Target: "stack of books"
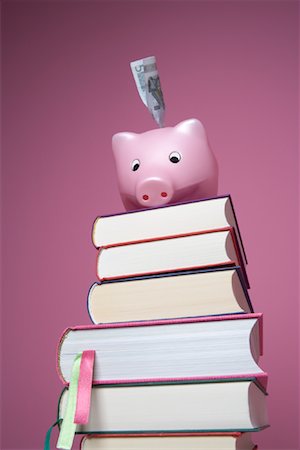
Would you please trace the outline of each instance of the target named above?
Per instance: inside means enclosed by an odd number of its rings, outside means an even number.
[[[262,314],[254,312],[248,293],[249,283],[246,271],[247,260],[230,195],[214,198],[97,218],[94,224],[92,237],[94,245],[98,248],[97,273],[100,282],[93,284],[88,295],[88,312],[94,325],[71,327],[65,330],[58,346],[57,365],[59,375],[66,386],[59,400],[58,419],[64,421],[68,411],[68,404],[75,399],[70,389],[76,355],[92,350],[94,358],[88,416],[85,421],[77,421],[75,432],[85,435],[81,443],[82,450],[140,450],[152,447],[159,450],[176,449],[198,450],[205,449],[254,449],[251,434],[268,426],[266,402],[267,375],[258,365],[262,349]]]

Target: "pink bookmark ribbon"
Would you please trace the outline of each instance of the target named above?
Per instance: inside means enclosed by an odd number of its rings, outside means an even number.
[[[77,397],[76,407],[74,419],[74,424],[87,424],[89,420],[90,407],[91,401],[91,397],[92,385],[95,354],[95,350],[88,350],[82,352],[82,356],[80,364],[80,369],[78,382]]]

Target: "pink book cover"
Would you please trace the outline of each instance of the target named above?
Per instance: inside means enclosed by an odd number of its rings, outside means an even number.
[[[85,325],[70,327],[65,329],[59,341],[57,348],[56,368],[59,376],[64,385],[70,384],[65,379],[61,371],[60,364],[60,355],[62,345],[68,334],[73,331],[87,330],[106,329],[137,327],[144,327],[159,326],[177,324],[183,324],[205,322],[215,322],[237,320],[258,319],[259,323],[260,355],[263,355],[263,348],[262,344],[263,338],[263,317],[262,313],[252,313],[248,314],[240,314],[213,316],[169,319],[147,321],[125,322],[91,325]],[[93,385],[130,384],[154,383],[171,382],[179,382],[184,381],[189,382],[221,380],[229,379],[230,380],[248,378],[255,378],[261,386],[265,389],[267,385],[267,373],[262,371],[260,374],[244,373],[241,375],[224,375],[209,377],[195,377],[173,378],[162,378],[132,379],[128,380],[124,379],[97,380],[93,379]],[[86,350],[91,350],[87,348]]]
[[[186,237],[195,235],[215,233],[229,231],[233,242],[236,255],[236,260],[228,260],[217,264],[193,266],[194,267],[174,267],[170,272],[175,272],[189,270],[206,269],[210,267],[219,267],[231,265],[236,265],[240,266],[242,271],[245,282],[248,288],[250,287],[249,282],[246,271],[241,254],[241,251],[237,240],[236,233],[233,227],[226,227],[222,228],[188,233],[152,238],[147,239],[138,241],[130,242],[124,242],[120,244],[113,244],[99,248],[97,259],[101,258],[101,253],[112,247],[117,247],[130,245],[134,245],[143,243],[163,240],[174,239],[182,237]],[[126,275],[120,275],[117,277],[104,277],[99,274],[97,268],[97,263],[96,266],[96,272],[98,277],[100,281],[128,278],[137,277],[148,275],[155,275],[159,273],[167,273],[171,270],[148,272],[134,273]]]

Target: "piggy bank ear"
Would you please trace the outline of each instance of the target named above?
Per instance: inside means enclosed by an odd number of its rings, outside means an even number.
[[[113,134],[112,140],[112,144],[113,152],[115,153],[119,151],[123,151],[128,145],[130,146],[137,136],[136,133],[128,132],[121,132],[114,135]]]
[[[205,130],[202,124],[198,119],[193,118],[181,122],[174,127],[175,131],[180,133],[188,135],[199,134],[204,134],[205,136]]]

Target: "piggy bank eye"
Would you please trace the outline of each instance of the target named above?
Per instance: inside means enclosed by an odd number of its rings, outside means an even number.
[[[181,156],[180,153],[176,152],[171,152],[169,156],[169,160],[173,163],[177,163],[181,160]]]
[[[136,159],[132,162],[131,167],[132,171],[137,171],[140,166],[140,161],[137,159]]]

